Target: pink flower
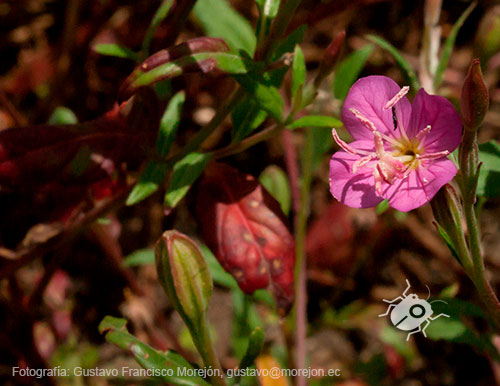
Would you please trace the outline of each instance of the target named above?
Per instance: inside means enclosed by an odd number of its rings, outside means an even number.
[[[431,200],[438,190],[455,176],[457,169],[446,156],[458,146],[461,139],[462,125],[458,114],[449,101],[442,97],[428,94],[421,88],[411,105],[405,95],[410,87],[400,88],[392,79],[382,76],[370,76],[358,80],[352,87],[345,101],[342,114],[344,125],[354,139],[350,144],[343,142],[333,129],[333,137],[342,149],[334,154],[330,162],[330,190],[333,196],[346,205],[356,208],[372,207],[386,199],[393,208],[406,212],[423,205]]]

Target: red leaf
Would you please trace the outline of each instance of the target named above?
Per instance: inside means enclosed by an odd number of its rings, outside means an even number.
[[[109,170],[110,161],[118,166],[123,162],[134,162],[143,159],[150,144],[154,141],[159,119],[155,100],[148,93],[122,104],[96,120],[74,125],[43,125],[8,129],[0,132],[0,190],[23,190],[55,180],[67,182],[72,181],[96,180],[96,172],[101,179]],[[147,96],[146,100],[139,99]]]
[[[286,312],[293,302],[294,286],[295,247],[294,240],[283,220],[279,205],[253,176],[241,173],[228,165],[215,163],[206,170],[204,178],[200,184],[197,203],[197,212],[205,241],[215,254],[222,265],[237,281],[241,289],[247,293],[270,286],[276,297],[280,311]]]
[[[354,242],[356,230],[352,222],[351,209],[337,202],[332,202],[322,214],[319,218],[314,221],[309,228],[306,239],[306,251],[308,258],[308,266],[315,267],[321,269],[332,269],[337,275],[342,276],[349,272],[354,261],[353,256]]]
[[[152,91],[145,90],[131,99],[96,120],[76,125],[34,126],[8,129],[0,132],[0,211],[3,220],[0,224],[0,244],[19,249],[48,242],[66,230],[75,228],[84,223],[87,215],[95,212],[106,203],[122,196],[127,190],[126,171],[145,159],[146,154],[156,135],[159,119],[157,102]]]
[[[157,52],[148,58],[141,64],[129,75],[120,88],[119,97],[120,100],[127,99],[136,92],[140,87],[135,86],[134,84],[138,77],[153,70],[154,69],[169,62],[198,53],[213,52],[229,52],[229,48],[223,39],[208,37],[198,37],[179,44],[169,49],[164,49]],[[209,60],[202,62],[195,62],[191,60],[182,65],[182,72],[185,73],[201,71],[203,73],[211,72],[216,66],[216,62]],[[170,78],[171,75],[166,75],[162,76],[156,76],[154,82]]]

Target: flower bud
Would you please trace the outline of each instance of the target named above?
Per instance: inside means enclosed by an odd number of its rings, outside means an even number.
[[[500,51],[500,5],[496,5],[488,9],[481,21],[478,28],[475,41],[475,46],[476,52],[484,66],[486,65],[489,59],[498,52]]]
[[[460,105],[461,107],[462,120],[465,130],[472,131],[476,131],[479,125],[481,124],[488,109],[489,103],[489,98],[488,91],[484,83],[479,59],[474,59],[469,69],[463,85]]]
[[[322,80],[326,78],[332,71],[340,55],[340,54],[346,34],[345,30],[340,31],[337,35],[326,49],[323,59],[320,64],[319,71],[317,76],[314,82],[317,88],[322,81]]]
[[[201,328],[213,289],[213,283],[207,265],[199,248],[188,236],[174,230],[164,232],[156,244],[155,255],[159,279],[173,305],[190,329],[197,331]]]
[[[454,230],[461,225],[463,217],[460,197],[454,186],[448,183],[441,188],[431,201],[431,204],[434,216],[439,225],[449,234],[455,234]]]

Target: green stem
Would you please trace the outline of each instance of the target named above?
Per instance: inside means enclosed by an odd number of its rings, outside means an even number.
[[[477,181],[479,172],[478,167],[477,128],[470,129],[466,128],[459,149],[459,158],[461,175],[459,179],[463,199],[464,215],[466,221],[469,237],[469,248],[472,261],[473,271],[471,277],[480,297],[486,308],[490,316],[497,331],[500,332],[500,303],[491,286],[485,276],[485,269],[481,246],[481,240],[480,231],[475,209]]]
[[[286,30],[297,8],[302,0],[282,0],[277,15],[272,24],[270,32],[266,39],[263,41],[262,46],[258,48],[255,55],[255,59],[260,60],[265,59],[268,54],[272,53],[272,46],[282,37]]]
[[[200,327],[195,334],[193,330],[192,336],[199,353],[202,358],[205,368],[212,368],[214,375],[210,377],[212,384],[218,386],[227,386],[226,382],[223,375],[224,374],[214,349],[209,333],[206,317],[204,317],[200,324]]]
[[[474,206],[470,200],[465,200],[464,205],[464,212],[468,230],[470,250],[472,256],[473,266],[473,275],[472,279],[475,285],[480,297],[484,304],[493,321],[495,327],[500,333],[500,303],[491,286],[485,276],[485,272],[484,261],[482,256],[480,236],[479,228],[474,208]]]
[[[239,153],[249,148],[262,141],[269,139],[275,135],[283,129],[283,125],[274,124],[251,136],[246,138],[240,142],[235,143],[213,152],[213,158],[216,159],[223,158],[235,154]]]
[[[174,0],[163,0],[155,13],[151,22],[145,34],[142,45],[140,53],[138,63],[142,62],[149,54],[149,49],[154,35],[159,25],[165,18],[168,14],[171,8],[174,3]]]
[[[215,115],[207,125],[201,129],[193,139],[189,141],[181,151],[168,158],[164,161],[166,165],[167,169],[171,169],[175,163],[183,158],[188,154],[199,149],[202,144],[217,128],[222,122],[231,112],[234,108],[244,97],[246,93],[242,87],[238,87],[228,99],[217,111]]]

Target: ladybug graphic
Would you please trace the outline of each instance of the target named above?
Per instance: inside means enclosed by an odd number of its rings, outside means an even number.
[[[415,293],[407,294],[411,286],[407,278],[406,280],[407,286],[402,295],[392,300],[383,299],[383,301],[390,304],[386,312],[377,316],[381,317],[390,314],[390,319],[393,325],[397,328],[404,331],[410,331],[407,336],[407,342],[411,335],[421,331],[425,337],[427,337],[425,330],[430,324],[430,322],[442,316],[449,317],[449,315],[442,313],[432,317],[433,312],[431,304],[438,301],[446,303],[444,300],[436,300],[429,302],[425,299],[420,299]]]

